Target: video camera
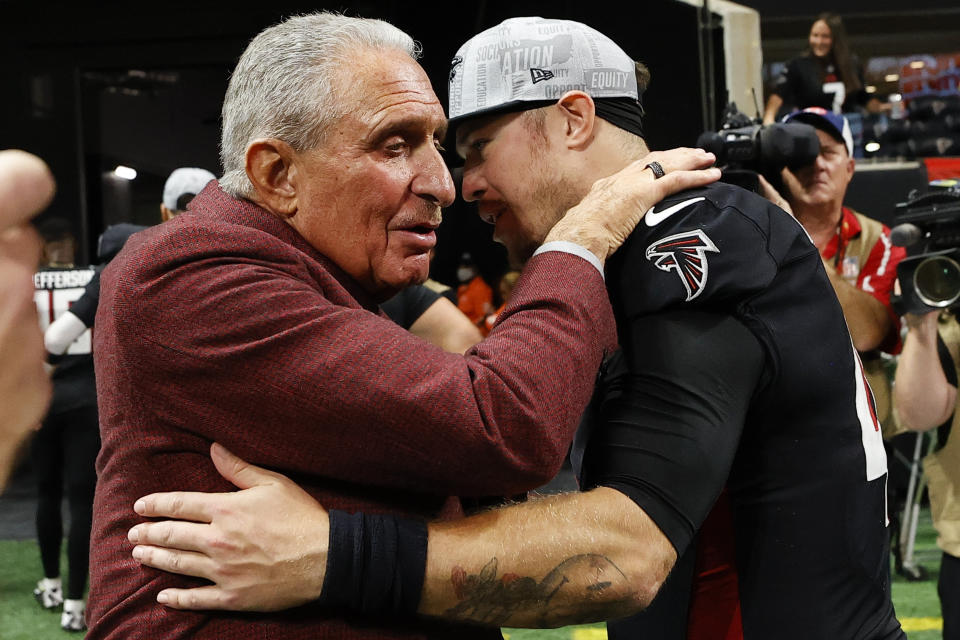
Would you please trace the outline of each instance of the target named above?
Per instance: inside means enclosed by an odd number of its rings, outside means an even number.
[[[896,224],[891,231],[891,240],[894,245],[908,248],[910,256],[899,263],[897,273],[902,293],[891,300],[896,312],[901,315],[905,313],[923,314],[946,308],[960,308],[960,182],[950,181],[945,185],[923,195],[911,191],[907,202],[897,204],[895,214]]]
[[[730,103],[724,111],[722,126],[718,132],[709,131],[702,133],[697,139],[696,146],[714,153],[717,158],[717,164],[722,170],[722,181],[759,193],[760,189],[757,175],[762,174],[778,191],[782,191],[780,172],[784,167],[795,169],[812,164],[819,153],[819,139],[813,126],[801,123],[776,123],[764,126],[739,111],[735,103]]]

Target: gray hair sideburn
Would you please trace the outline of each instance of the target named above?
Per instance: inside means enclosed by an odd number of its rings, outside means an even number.
[[[235,197],[250,197],[254,191],[245,171],[247,146],[255,139],[276,138],[285,141],[298,151],[313,149],[321,143],[328,128],[352,108],[343,101],[343,87],[336,77],[361,49],[395,49],[407,53],[413,60],[420,59],[421,47],[411,37],[391,24],[380,20],[348,17],[327,11],[292,17],[259,33],[250,43],[242,55],[231,77],[222,108],[222,126],[220,154],[225,173],[219,181],[222,190]]]

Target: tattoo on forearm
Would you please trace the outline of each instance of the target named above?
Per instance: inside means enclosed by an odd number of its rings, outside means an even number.
[[[478,574],[469,574],[459,565],[451,571],[452,586],[459,604],[445,612],[445,617],[499,625],[506,624],[514,614],[535,618],[543,624],[572,624],[586,619],[599,620],[624,615],[624,608],[635,602],[634,594],[630,593],[626,576],[609,558],[598,554],[578,554],[561,562],[538,583],[534,578],[507,573],[498,576],[498,562],[496,556],[487,562]]]

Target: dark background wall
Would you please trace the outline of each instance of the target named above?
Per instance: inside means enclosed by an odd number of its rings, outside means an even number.
[[[46,159],[58,180],[58,195],[45,216],[62,216],[74,222],[86,259],[94,260],[95,239],[105,225],[123,220],[149,224],[159,221],[158,209],[163,180],[177,166],[202,166],[218,174],[219,109],[230,71],[249,39],[264,27],[290,15],[324,8],[389,20],[418,39],[424,45],[423,65],[445,103],[447,64],[458,46],[474,33],[515,15],[534,15],[581,20],[606,33],[653,70],[653,81],[645,99],[650,146],[691,145],[702,130],[696,8],[671,0],[626,3],[618,1],[493,2],[401,2],[392,0],[330,4],[280,1],[256,5],[172,1],[161,3],[29,3],[0,0],[0,88],[0,148],[21,147]],[[913,0],[907,10],[902,2],[881,0],[786,3],[773,0],[754,0],[743,3],[760,10],[765,60],[784,60],[803,48],[812,17],[826,8],[843,14],[860,57],[958,50],[960,41],[960,10],[943,1]],[[450,281],[458,253],[471,249],[488,276],[502,268],[502,255],[489,246],[489,229],[461,205],[446,212],[434,275]],[[136,168],[139,177],[130,183],[109,174],[120,163]]]

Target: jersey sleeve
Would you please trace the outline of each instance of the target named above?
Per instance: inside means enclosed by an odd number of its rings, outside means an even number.
[[[380,305],[382,309],[395,323],[408,330],[442,295],[422,285],[414,285],[405,289]]]
[[[580,481],[583,490],[599,486],[611,487],[627,495],[651,517],[681,555],[724,487],[735,454],[751,397],[760,380],[765,356],[759,342],[745,326],[732,316],[698,311],[679,310],[631,320],[629,328],[630,348],[624,351],[622,366],[609,368],[598,394],[598,413],[586,443]]]
[[[790,235],[770,231],[773,216],[788,216],[783,212],[775,209],[768,202],[741,189],[725,188],[688,192],[681,198],[673,198],[661,203],[646,215],[623,247],[612,258],[608,269],[612,302],[617,313],[632,318],[673,308],[706,309],[731,311],[768,286],[776,276],[778,259],[771,252],[783,253],[783,249],[771,248],[771,239]],[[795,221],[776,220],[778,227],[788,224],[799,226]],[[749,216],[741,212],[750,208],[762,214]],[[787,241],[795,241],[801,234],[794,233]]]
[[[80,319],[87,328],[93,327],[99,301],[100,287],[100,275],[102,267],[96,269],[95,273],[84,289],[83,295],[71,305],[70,311]]]

